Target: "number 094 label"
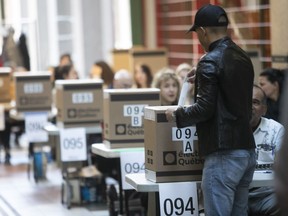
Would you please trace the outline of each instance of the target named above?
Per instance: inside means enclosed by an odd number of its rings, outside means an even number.
[[[180,128],[174,127],[172,129],[172,140],[175,141],[182,141],[183,145],[183,153],[193,153],[194,151],[194,140],[198,140],[198,138],[196,132],[196,128],[195,126],[193,127]]]
[[[144,114],[144,109],[147,104],[139,104],[135,105],[124,105],[123,108],[123,116],[127,117],[131,117],[131,125],[134,127],[141,127],[142,125],[142,117]]]
[[[131,152],[121,152],[120,156],[121,168],[121,175],[122,179],[123,187],[124,190],[133,189],[125,180],[125,176],[126,174],[137,173],[144,173],[145,171],[145,166],[144,151],[133,151]]]
[[[177,183],[163,183],[159,184],[160,204],[161,215],[165,216],[184,215],[188,215],[197,216],[199,215],[198,210],[198,204],[197,189],[196,182],[181,182]]]

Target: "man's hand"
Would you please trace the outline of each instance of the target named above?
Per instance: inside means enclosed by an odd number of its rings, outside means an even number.
[[[194,67],[191,69],[192,70],[188,72],[187,77],[187,82],[191,82],[189,83],[194,84],[196,76],[196,67]]]
[[[175,122],[176,120],[175,111],[176,111],[178,107],[174,108],[176,107],[170,107],[172,108],[168,108],[165,112],[167,121],[170,122]]]

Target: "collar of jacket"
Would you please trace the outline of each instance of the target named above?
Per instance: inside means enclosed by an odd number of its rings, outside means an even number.
[[[211,43],[209,46],[209,52],[213,50],[218,44],[225,40],[230,39],[227,35],[226,37],[224,37]]]

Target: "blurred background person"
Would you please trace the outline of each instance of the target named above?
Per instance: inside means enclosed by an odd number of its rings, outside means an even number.
[[[11,120],[10,120],[8,111],[4,110],[4,115],[3,115],[5,123],[5,128],[2,132],[0,129],[0,154],[3,145],[4,155],[4,159],[3,161],[5,165],[10,165],[11,154],[10,149],[11,151],[10,140],[11,126]],[[0,157],[0,162],[2,162],[2,160]]]
[[[59,64],[56,66],[51,66],[47,68],[49,69],[47,69],[51,74],[51,81],[54,83],[55,80],[64,79],[61,77],[63,76],[59,74],[59,68],[63,66],[69,65],[73,65],[73,61],[70,54],[69,53],[65,53],[61,55],[59,59]]]
[[[113,88],[116,89],[121,89],[131,88],[133,85],[133,78],[131,74],[128,70],[122,69],[118,71],[117,71],[114,76],[113,84]]]
[[[10,146],[11,140],[11,132],[15,134],[15,145],[20,148],[19,140],[24,131],[24,122],[22,121],[16,121],[10,118],[9,114],[10,110],[11,109],[5,109],[4,112],[5,129],[2,131],[0,131],[0,153],[1,151],[1,144],[3,147],[5,156],[4,157],[4,164],[6,165],[10,165],[11,163],[11,144]],[[14,72],[27,72],[26,68],[21,66],[17,66],[13,61],[9,62],[9,66],[11,69],[10,76],[11,80],[13,80],[13,76]],[[12,81],[10,83],[10,89],[9,89],[12,102],[13,101],[15,101],[15,85],[14,81]]]
[[[176,73],[179,77],[180,79],[181,87],[182,89],[183,84],[188,72],[190,72],[192,70],[192,66],[190,64],[186,63],[181,63],[183,64],[178,65],[176,69]],[[189,105],[193,104],[194,100],[194,84],[189,83],[189,91],[186,98],[185,105]],[[181,90],[180,91],[181,93]]]
[[[257,163],[259,167],[264,166],[273,165],[274,161],[275,155],[277,155],[281,146],[284,136],[284,129],[283,125],[272,119],[268,119],[261,116],[265,115],[267,108],[267,104],[266,106],[267,99],[263,90],[258,86],[254,84],[253,90],[252,113],[252,117],[250,123],[252,127],[253,133],[254,138],[257,149]],[[251,188],[249,190],[249,201],[248,203],[249,215],[280,215],[280,210],[277,201],[275,193],[275,187],[267,186],[263,187]]]
[[[265,117],[268,118],[275,119],[273,120],[279,121],[280,107],[280,102],[282,90],[284,79],[284,74],[281,70],[273,68],[268,68],[259,74],[259,85],[263,90],[265,93],[267,97],[267,111]]]
[[[69,65],[73,65],[73,61],[70,54],[68,53],[64,53],[66,54],[62,54],[60,57],[59,62],[59,66]]]
[[[100,61],[96,62],[92,65],[89,76],[93,79],[102,79],[103,81],[103,87],[106,88],[112,88],[114,76],[114,72],[112,68],[104,61]]]
[[[149,66],[144,64],[137,64],[136,66],[135,64],[134,79],[135,83],[137,88],[150,88],[153,80],[153,76],[151,70]]]
[[[66,65],[58,67],[55,71],[55,79],[58,80],[58,79],[61,80],[61,79],[65,80],[74,79],[79,79],[78,74],[73,65]]]
[[[152,87],[161,89],[160,90],[161,105],[177,105],[180,94],[180,80],[173,69],[169,68],[163,68],[163,69],[156,73],[153,80]]]

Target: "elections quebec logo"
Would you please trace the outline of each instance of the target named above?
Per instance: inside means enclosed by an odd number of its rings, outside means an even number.
[[[77,117],[77,113],[76,109],[68,109],[67,112],[68,110],[67,115],[68,113],[68,118],[76,118]]]
[[[177,152],[175,151],[164,151],[163,154],[163,165],[177,165]]]
[[[116,123],[115,128],[116,135],[125,135],[126,133],[126,125],[124,124],[117,124]]]

